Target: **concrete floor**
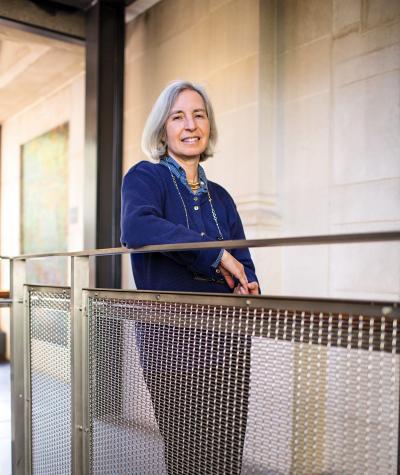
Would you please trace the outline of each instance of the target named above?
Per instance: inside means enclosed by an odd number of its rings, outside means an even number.
[[[1,362],[0,365],[0,471],[2,475],[11,475],[11,407],[10,372],[10,364]]]

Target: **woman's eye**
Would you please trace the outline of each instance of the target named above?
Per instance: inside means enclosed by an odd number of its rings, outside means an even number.
[[[196,113],[195,118],[204,118],[205,117],[204,114],[197,114]]]
[[[173,121],[182,119],[182,116],[173,116],[172,119]]]

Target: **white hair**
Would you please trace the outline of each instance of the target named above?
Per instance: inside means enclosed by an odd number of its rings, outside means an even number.
[[[144,127],[141,144],[143,152],[150,158],[157,161],[167,155],[166,132],[165,126],[172,107],[179,94],[186,90],[192,90],[198,93],[202,98],[204,102],[207,116],[210,124],[210,131],[209,140],[206,148],[200,157],[200,161],[204,161],[209,157],[213,155],[214,149],[217,139],[217,132],[213,109],[207,94],[203,87],[197,84],[188,81],[176,80],[167,85],[155,102]]]

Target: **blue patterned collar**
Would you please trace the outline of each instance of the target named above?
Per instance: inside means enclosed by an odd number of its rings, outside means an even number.
[[[194,194],[187,181],[186,173],[184,169],[179,164],[176,160],[169,156],[168,156],[160,160],[160,164],[161,164],[169,168],[171,171],[190,192],[192,194]],[[204,193],[208,193],[208,185],[207,180],[204,169],[199,164],[198,169],[200,184],[200,188],[198,189],[196,194]]]

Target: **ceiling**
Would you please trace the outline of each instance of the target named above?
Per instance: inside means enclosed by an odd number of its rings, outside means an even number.
[[[89,8],[99,0],[29,0],[45,9],[64,9],[72,11],[73,10],[85,10]],[[127,6],[133,3],[138,0],[118,0],[120,2]],[[112,2],[116,2],[117,0],[108,0]]]
[[[48,95],[63,86],[75,77],[85,71],[85,50],[83,45],[69,43],[38,35],[0,24],[0,124],[42,97]],[[126,8],[126,22],[130,21],[161,0],[125,0]],[[64,3],[69,7],[84,8],[89,4],[93,4],[93,0],[47,0],[47,4],[57,4]],[[39,4],[43,0],[34,0]]]
[[[126,0],[125,17],[126,23],[134,19],[134,18],[150,8],[161,0],[138,0],[132,1]]]
[[[29,0],[39,6],[44,10],[54,14],[57,10],[76,11],[84,11],[88,9],[99,0]],[[123,0],[125,7],[125,14],[126,22],[130,21],[142,13],[150,8],[161,0]]]
[[[58,9],[66,8],[72,10],[86,10],[99,0],[29,0],[32,2],[46,9],[46,8],[50,10],[60,8]],[[151,6],[161,0],[122,0],[122,1],[128,9],[135,4],[139,4],[139,6],[135,5],[133,11],[139,10],[143,11]],[[142,9],[144,4],[144,10]]]
[[[85,66],[85,60],[84,47],[78,45],[63,42],[36,35],[12,28],[0,24],[0,123],[37,100],[65,84],[74,77],[83,73]]]

